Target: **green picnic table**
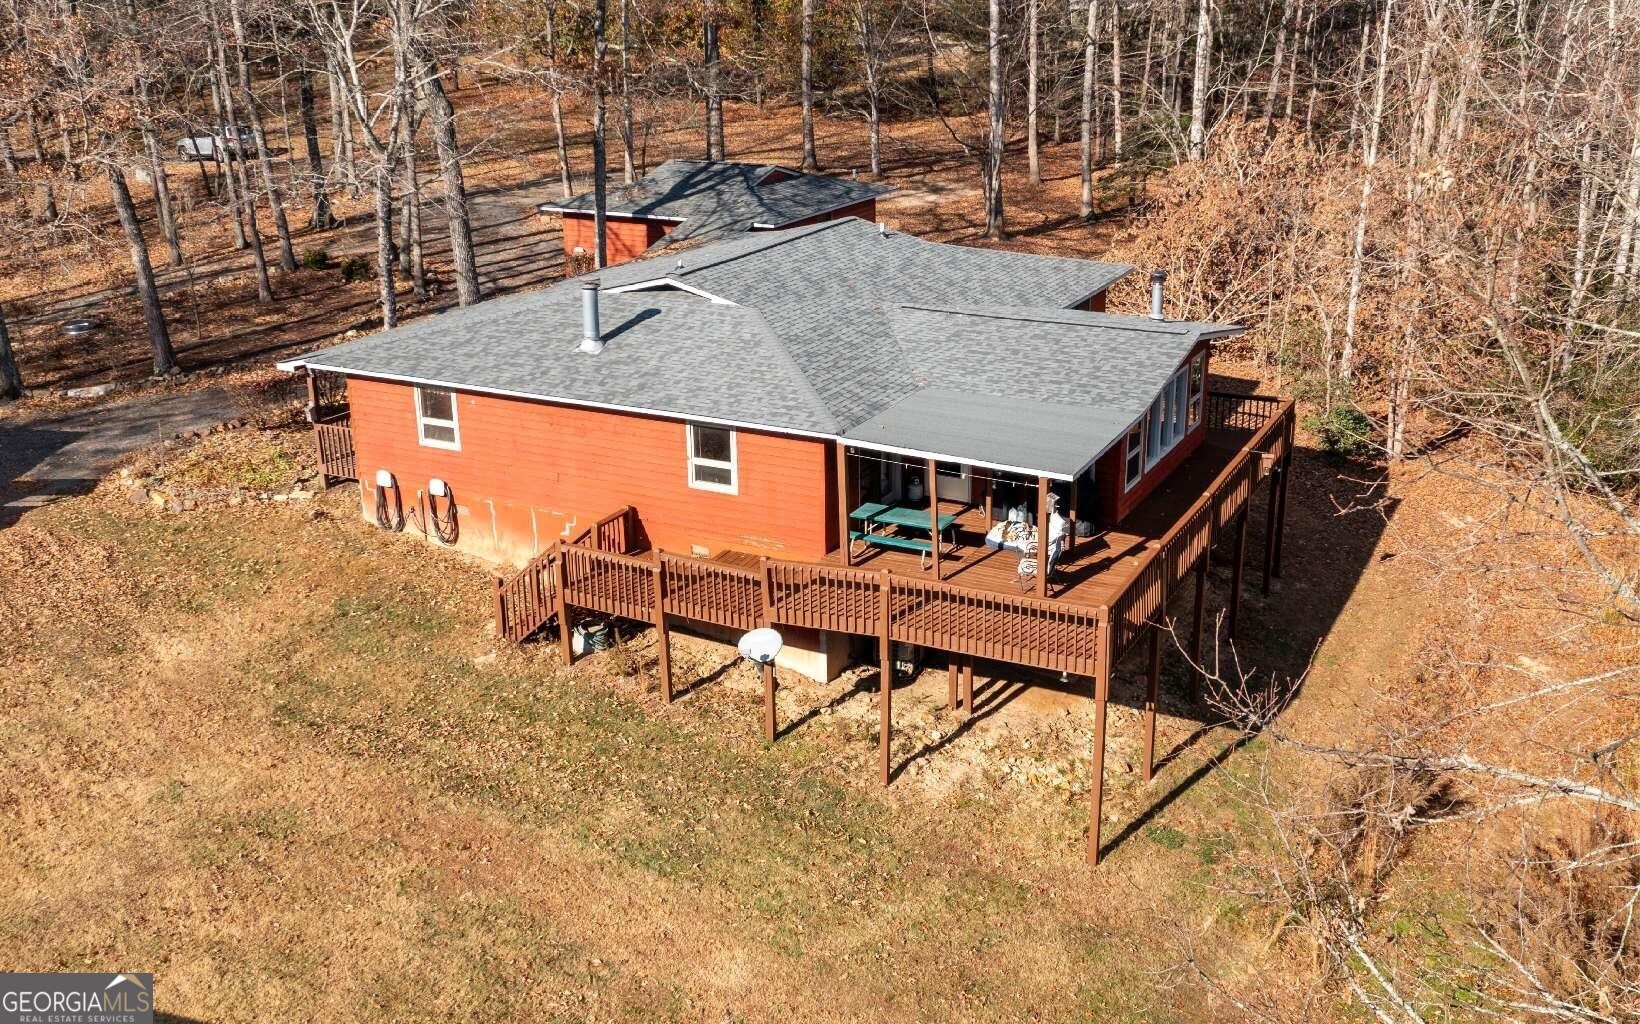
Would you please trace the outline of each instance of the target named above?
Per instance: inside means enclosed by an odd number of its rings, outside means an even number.
[[[925,559],[932,551],[932,541],[914,537],[907,537],[881,532],[881,527],[892,526],[914,529],[929,530],[931,525],[929,510],[907,506],[873,502],[865,502],[850,512],[851,520],[861,521],[865,528],[860,530],[850,530],[850,541],[869,545],[917,552]],[[938,531],[943,532],[950,528],[958,517],[955,513],[938,515]]]

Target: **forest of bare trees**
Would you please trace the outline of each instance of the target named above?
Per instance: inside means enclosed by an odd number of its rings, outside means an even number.
[[[1011,201],[1041,189],[1044,151],[1075,152],[1080,187],[1062,215],[1119,225],[1117,251],[1084,254],[1168,269],[1170,315],[1250,325],[1238,352],[1304,401],[1321,445],[1394,462],[1432,457],[1462,439],[1478,461],[1465,472],[1558,526],[1577,558],[1566,574],[1601,614],[1630,625],[1640,616],[1640,504],[1640,3],[1596,0],[639,0],[5,0],[0,148],[9,232],[36,253],[89,229],[84,205],[61,201],[70,190],[107,186],[158,376],[178,371],[155,269],[186,264],[173,151],[178,139],[242,127],[239,157],[197,163],[206,198],[230,225],[264,304],[297,265],[303,234],[333,226],[338,196],[369,200],[380,324],[397,323],[402,284],[420,299],[435,285],[420,242],[424,206],[448,226],[450,286],[462,306],[483,300],[464,167],[473,141],[455,95],[464,74],[525,85],[548,113],[557,190],[603,193],[642,174],[658,127],[686,124],[705,159],[725,159],[725,121],[751,105],[790,104],[800,125],[790,164],[835,171],[821,115],[866,126],[870,175],[915,174],[917,155],[885,144],[901,120],[938,124],[984,199],[975,234],[1006,242]],[[1571,858],[1624,898],[1589,900],[1586,947],[1569,953],[1477,924],[1474,939],[1509,969],[1520,998],[1495,1013],[1528,1020],[1635,1021],[1640,948],[1631,932],[1640,834],[1604,816],[1638,807],[1611,775],[1568,797],[1563,775],[1402,746],[1394,755],[1356,751],[1350,844],[1385,827],[1365,817],[1429,805],[1442,778],[1482,777],[1595,807],[1593,852]],[[1438,1019],[1427,1000],[1375,968],[1357,903],[1372,896],[1353,868],[1343,895],[1323,873],[1351,856],[1312,834],[1296,836],[1281,890],[1377,1020]],[[26,387],[0,310],[0,398]],[[1253,1016],[1281,1015],[1202,970],[1200,979]],[[1264,728],[1264,711],[1231,700],[1226,715]],[[1580,971],[1550,970],[1556,956],[1584,957]],[[1567,688],[1605,686],[1618,676],[1590,675]],[[592,160],[576,160],[589,123]]]

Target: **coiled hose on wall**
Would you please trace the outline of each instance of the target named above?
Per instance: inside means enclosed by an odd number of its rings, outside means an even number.
[[[459,535],[456,504],[452,492],[445,490],[446,513],[441,517],[438,507],[439,503],[437,496],[429,494],[427,498],[427,513],[435,534],[439,541],[449,546],[455,543]]]
[[[382,528],[397,532],[402,531],[405,525],[405,519],[399,497],[398,487],[395,483],[391,488],[376,486],[376,522]],[[387,492],[390,488],[393,493],[392,508],[389,507]]]

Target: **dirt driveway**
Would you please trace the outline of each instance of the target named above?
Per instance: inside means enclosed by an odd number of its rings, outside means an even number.
[[[226,389],[214,387],[183,391],[146,393],[112,404],[32,419],[16,418],[0,422],[0,529],[9,526],[24,512],[72,494],[85,493],[125,455],[183,432],[200,430],[244,413],[240,403]]]

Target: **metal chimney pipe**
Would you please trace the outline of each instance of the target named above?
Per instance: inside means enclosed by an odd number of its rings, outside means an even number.
[[[1163,322],[1166,318],[1164,311],[1164,285],[1168,274],[1165,270],[1157,269],[1152,272],[1149,279],[1150,283],[1150,306],[1149,319]]]
[[[578,350],[587,354],[596,355],[602,352],[604,344],[601,334],[599,316],[599,280],[594,279],[583,282],[581,287],[582,307],[582,336]]]

